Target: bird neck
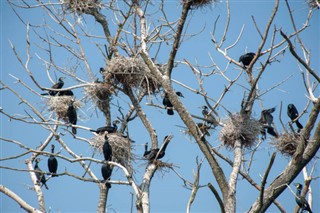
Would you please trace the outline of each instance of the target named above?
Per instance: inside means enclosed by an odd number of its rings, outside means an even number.
[[[301,189],[297,189],[297,190],[296,194],[299,198],[301,194]]]
[[[169,141],[165,141],[165,145],[164,143],[162,151],[165,152],[166,149],[169,143]]]

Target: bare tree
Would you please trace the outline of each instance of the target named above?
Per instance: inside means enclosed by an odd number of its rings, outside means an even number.
[[[13,199],[27,212],[48,212],[42,185],[52,179],[67,176],[85,183],[95,183],[99,188],[97,212],[106,212],[109,192],[113,185],[128,185],[135,196],[135,205],[137,212],[151,212],[150,200],[152,180],[156,172],[168,170],[173,172],[191,192],[186,207],[189,213],[199,190],[208,186],[212,192],[221,212],[237,212],[238,186],[240,176],[257,190],[258,194],[248,212],[266,212],[272,203],[282,212],[288,211],[277,199],[303,170],[307,187],[301,195],[305,196],[314,172],[314,166],[308,175],[306,166],[315,159],[320,146],[320,124],[317,120],[320,108],[320,101],[317,92],[320,77],[313,67],[311,51],[301,36],[302,32],[307,32],[315,6],[312,6],[302,26],[295,24],[294,12],[287,0],[282,6],[286,8],[292,27],[280,26],[275,23],[281,2],[276,0],[264,27],[258,23],[253,15],[251,25],[260,40],[254,52],[235,58],[232,53],[238,48],[245,34],[245,24],[239,31],[237,36],[231,35],[232,14],[229,1],[219,3],[213,0],[183,0],[179,2],[179,15],[171,16],[166,1],[113,0],[105,2],[98,0],[81,1],[63,0],[56,2],[47,1],[17,2],[8,0],[9,5],[26,28],[26,58],[19,51],[13,41],[9,41],[13,52],[28,78],[21,78],[12,73],[11,77],[29,94],[20,93],[16,87],[1,80],[2,91],[8,91],[20,104],[23,114],[0,107],[1,115],[24,124],[38,126],[47,135],[39,146],[10,138],[1,137],[2,141],[19,147],[19,154],[1,157],[2,169],[29,173],[32,181],[32,189],[37,197],[38,207],[33,207],[6,186],[1,186],[1,192]],[[276,77],[277,83],[263,90],[259,87],[264,84],[264,77],[274,64],[283,63],[284,58],[290,57],[296,61],[301,74],[299,81],[304,84],[306,96],[304,110],[286,123],[286,106],[281,106],[279,119],[273,119],[271,114],[274,110],[264,110],[268,103],[264,99],[265,95],[272,92],[292,79]],[[152,113],[161,110],[168,120],[175,116],[183,125],[184,137],[195,143],[205,159],[198,161],[198,157],[192,153],[191,157],[197,161],[193,180],[187,180],[186,174],[181,174],[173,161],[169,163],[162,159],[178,132],[168,132],[164,135],[158,135],[157,120]],[[225,6],[226,16],[221,33],[219,15],[214,22],[210,37],[213,54],[208,55],[209,66],[196,63],[186,55],[179,61],[177,56],[183,45],[202,33],[189,33],[194,13],[211,7],[214,3]],[[75,173],[67,167],[64,172],[50,173],[43,165],[39,170],[37,158],[53,156],[60,162],[68,162],[73,166],[79,166],[83,169]],[[45,17],[40,23],[30,23],[19,13],[22,9],[42,11]],[[192,95],[203,101],[203,108],[198,115],[181,98]],[[135,142],[133,125],[139,120],[140,128],[149,136],[150,148],[141,141]],[[280,174],[275,177],[272,168],[277,161],[276,152],[290,159]],[[256,159],[264,162],[267,167],[259,180],[250,173]],[[209,164],[212,183],[202,184],[200,177],[203,173],[201,169],[204,160]],[[176,66],[189,70],[195,83],[186,84],[183,76],[175,75]],[[4,163],[25,157],[26,169],[7,166]],[[266,146],[274,151],[270,159],[260,159],[257,152]],[[103,123],[104,128],[88,127],[85,120],[96,119]],[[223,81],[223,87],[217,88],[214,96],[209,95],[213,82]],[[308,117],[303,127],[296,130],[294,125],[301,116]],[[48,145],[55,143],[62,147],[56,152],[46,152]],[[89,154],[84,154],[71,143],[78,143],[90,150]],[[103,63],[99,71],[91,63],[96,57]],[[260,119],[255,116],[254,106],[258,103],[262,112]],[[211,134],[216,134],[220,145],[213,146]],[[95,170],[96,165],[105,169],[102,178]],[[233,107],[225,105],[227,97],[232,96]],[[175,90],[177,85],[189,93],[183,95]],[[39,73],[38,62],[42,64],[46,71]],[[54,86],[47,86],[49,82],[43,79],[44,73]],[[134,149],[145,146],[144,154]],[[241,91],[242,97],[231,92],[231,90]],[[121,173],[119,180],[113,178],[114,173]],[[34,103],[34,99],[42,100],[41,106]],[[134,162],[145,162],[143,168]],[[263,146],[267,137],[272,142]],[[283,128],[276,128],[279,120]],[[90,23],[99,28],[92,30]],[[62,75],[68,84],[64,86]],[[235,73],[226,72],[232,68]]]

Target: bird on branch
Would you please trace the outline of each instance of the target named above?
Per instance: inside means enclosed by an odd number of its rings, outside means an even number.
[[[101,171],[103,179],[106,181],[110,180],[110,178],[112,174],[112,166],[108,164],[103,164],[101,168]],[[105,184],[107,188],[111,188],[111,184],[106,182]]]
[[[54,89],[61,89],[63,87],[64,83],[63,79],[64,80],[65,78],[64,77],[60,77],[58,80],[58,82],[54,84],[51,88]],[[44,93],[40,95],[47,95],[54,96],[59,92],[57,91],[48,91],[48,93]]]
[[[98,134],[103,134],[105,132],[111,133],[115,133],[116,132],[118,127],[117,128],[117,124],[121,123],[120,122],[119,120],[115,120],[112,122],[113,126],[107,126],[99,127],[99,128],[95,130],[91,130],[89,131],[94,132]]]
[[[75,125],[77,124],[77,113],[75,108],[73,104],[74,102],[74,100],[72,100],[71,102],[70,100],[67,111],[67,116],[70,124]],[[77,134],[77,129],[74,127],[72,127],[72,132],[73,134]]]
[[[105,141],[103,147],[103,151],[104,159],[107,161],[111,161],[112,159],[112,148],[110,144],[109,143],[108,135],[106,133],[105,137]]]
[[[152,149],[148,151],[147,149],[148,145],[146,142],[145,147],[145,151],[143,157],[148,160],[151,161],[160,159],[164,157],[165,156],[165,152],[168,145],[172,138],[172,136],[165,136],[162,146],[161,145],[160,149],[158,148]]]
[[[276,108],[274,107],[269,109],[263,110],[262,109],[261,115],[259,121],[262,127],[261,132],[263,141],[265,138],[266,140],[266,131],[267,129],[267,133],[275,137],[278,137],[278,134],[277,134],[272,126],[273,118],[272,114],[275,110]]]
[[[247,67],[251,62],[256,54],[252,52],[248,52],[250,53],[247,53],[243,55],[240,56],[239,61],[239,62],[243,62],[241,63],[245,66],[243,67]]]
[[[170,115],[174,115],[173,106],[169,98],[167,93],[165,93],[163,100],[163,104],[167,110],[167,114]],[[184,97],[182,93],[180,92],[176,92],[176,96],[177,95],[180,97]]]
[[[52,175],[52,177],[58,176],[56,175],[58,164],[58,162],[56,158],[54,157],[56,156],[50,155],[50,157],[48,159],[48,167],[49,171]],[[51,153],[54,154],[54,149],[55,147],[52,143],[51,148]]]
[[[44,185],[47,190],[49,189],[47,185],[46,184],[46,179],[44,174],[41,169],[40,169],[38,165],[41,160],[42,159],[38,158],[35,160],[35,164],[34,168],[37,179],[37,183],[38,181],[39,185],[41,181],[42,185],[40,186]]]
[[[291,120],[292,121],[294,121],[295,122],[298,129],[300,130],[304,127],[302,125],[297,118],[299,117],[299,114],[297,109],[294,104],[289,104],[287,108],[287,114]]]
[[[304,197],[301,196],[302,186],[300,183],[296,183],[294,184],[297,189],[295,197],[296,202],[301,209],[301,212],[305,211],[309,211],[307,212],[312,213],[312,211],[307,201]]]
[[[206,106],[202,106],[202,113],[206,122],[211,126],[212,124],[215,127],[219,125],[219,123],[216,119],[212,114],[208,112],[208,107]]]

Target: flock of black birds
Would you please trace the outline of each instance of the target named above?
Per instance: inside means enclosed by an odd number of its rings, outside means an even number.
[[[262,110],[259,121],[262,127],[261,131],[262,139],[266,139],[266,133],[267,133],[275,137],[279,136],[272,125],[273,121],[272,113],[277,109],[274,106],[273,108]],[[112,148],[108,141],[108,134],[113,133],[117,132],[117,125],[121,122],[118,120],[113,120],[113,126],[104,126],[94,130],[89,130],[98,134],[104,134],[105,132],[109,133],[105,135],[105,141],[103,147],[104,161],[112,161]],[[170,141],[165,136],[162,147],[148,150],[148,143],[145,144],[145,150],[143,156],[146,160],[152,161],[160,159],[164,157],[166,149]],[[215,127],[220,124],[213,115],[208,110],[208,106],[202,106],[202,114],[205,120],[208,125],[201,123],[197,124],[201,130],[206,135],[210,135],[207,130],[212,126]],[[292,122],[296,123],[299,132],[303,127],[297,118],[300,116],[297,109],[293,104],[289,104],[287,108],[287,114]],[[312,213],[309,205],[305,198],[301,196],[302,184],[296,184],[297,189],[296,196],[296,201],[302,210],[303,211],[305,210]],[[111,188],[111,184],[107,182],[110,178],[112,174],[113,166],[106,163],[102,163],[101,172],[107,188]],[[68,105],[67,116],[70,124],[76,125],[77,121],[77,113],[73,104],[75,100],[72,100]],[[38,182],[45,186],[46,190],[48,188],[44,174],[38,165],[41,159],[37,158],[35,161],[34,169],[36,170],[36,175]],[[58,162],[54,155],[51,155],[48,159],[48,168],[53,178],[58,175],[56,175],[58,164]],[[240,56],[239,60],[245,68],[249,65],[255,56],[255,53],[250,52]],[[174,115],[173,106],[169,98],[167,93],[164,93],[163,104],[167,111],[167,115]],[[73,96],[74,94],[71,90],[59,91],[51,91],[40,95],[61,96]],[[64,78],[60,77],[57,83],[50,88],[54,89],[61,89],[64,84]],[[176,95],[180,97],[184,97],[181,92],[176,92]],[[77,134],[76,128],[72,126],[72,133]],[[54,154],[54,146],[52,144],[51,153]],[[104,72],[104,68],[100,68],[100,72]],[[204,124],[206,128],[203,130]]]

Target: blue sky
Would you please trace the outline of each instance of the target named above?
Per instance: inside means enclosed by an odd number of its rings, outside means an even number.
[[[192,63],[207,66],[211,65],[209,53],[221,69],[227,67],[228,62],[215,49],[211,41],[211,34],[216,18],[220,15],[216,30],[218,40],[222,35],[226,18],[225,1],[214,6],[192,11],[188,20],[187,34],[196,34],[181,45],[176,60],[181,61],[185,59]],[[44,100],[26,90],[13,79],[9,74],[16,76],[26,82],[35,90],[40,91],[32,82],[15,57],[8,41],[12,42],[24,62],[26,58],[26,28],[9,7],[6,1],[1,1],[1,80],[22,94],[41,111],[45,109]],[[290,79],[260,98],[264,108],[277,107],[274,117],[277,129],[280,133],[283,129],[278,119],[281,100],[283,104],[282,118],[287,127],[288,119],[285,112],[286,105],[293,102],[301,112],[307,102],[305,90],[296,60],[286,51],[285,56],[280,63],[274,63],[266,69],[259,84],[260,91],[264,91],[291,76]],[[174,164],[177,171],[190,181],[194,181],[192,171],[196,169],[195,157],[204,158],[197,145],[191,138],[182,132],[184,126],[176,112],[174,116],[167,116],[164,110],[145,105],[149,100],[145,98],[141,103],[156,132],[161,143],[164,136],[171,133],[175,136],[170,143],[163,161]],[[245,26],[243,34],[238,44],[228,54],[236,60],[246,51],[255,52],[260,42],[260,38],[253,24],[251,16],[255,17],[259,29],[263,31],[272,11],[274,1],[230,1],[231,19],[229,30],[224,47],[232,44],[237,37],[243,24]],[[47,208],[54,212],[96,212],[99,193],[99,187],[93,183],[85,183],[66,176],[48,180],[49,190],[43,189]],[[191,192],[183,187],[183,183],[171,170],[157,171],[153,179],[150,192],[151,212],[184,212]],[[1,137],[17,140],[34,148],[44,141],[49,133],[41,127],[11,120],[1,114]],[[37,207],[37,200],[34,192],[29,189],[31,182],[29,173],[0,169],[0,182],[12,190],[32,205]],[[131,187],[121,185],[113,185],[109,193],[107,206],[110,212],[129,212],[131,205]],[[311,65],[316,71],[319,66],[319,18],[317,10],[309,22],[310,26],[301,36],[307,48],[312,51]],[[250,173],[251,177],[259,184],[272,154],[275,150],[270,144],[271,140],[266,140],[255,155]],[[38,81],[44,86],[51,86],[42,63],[36,55],[47,58],[47,54],[34,44],[44,44],[31,33],[31,59],[30,67]],[[240,176],[237,188],[237,212],[247,211],[258,195],[257,191]],[[231,112],[238,112],[247,85],[244,73],[239,80],[239,84],[233,86],[221,103]],[[218,205],[213,195],[206,186],[200,190],[191,208],[192,212],[219,212]],[[103,115],[95,111],[91,104],[87,103],[79,112],[79,125],[94,128],[104,125]],[[104,65],[104,60],[93,42],[105,43],[102,39],[83,40],[91,70],[99,77],[98,68]],[[141,156],[143,152],[143,144],[151,139],[137,118],[129,126],[130,135],[135,142],[134,147],[136,154]],[[181,91],[186,96],[182,100],[190,113],[201,116],[201,107],[205,103],[203,98],[174,83],[174,89]],[[1,94],[1,106],[6,112],[14,114],[25,114],[25,109],[30,112],[21,102],[5,89]],[[227,83],[220,75],[214,75],[204,80],[204,87],[209,96],[217,100]],[[173,78],[195,89],[199,87],[191,69],[180,63],[173,71]],[[278,13],[274,25],[288,34],[293,32],[285,2],[281,1]],[[19,13],[25,21],[34,24],[40,24],[45,20],[52,23],[46,14],[41,9],[27,10],[19,9]],[[91,156],[93,151],[87,144],[76,140],[68,134],[62,138],[78,155]],[[290,1],[298,28],[304,23],[308,12],[308,5],[303,1]],[[288,165],[289,159],[278,154],[267,183],[271,182]],[[68,54],[56,48],[54,52],[55,62],[70,69],[77,62]],[[20,212],[19,206],[9,198],[0,193],[0,212]],[[287,189],[278,199],[288,212],[292,212],[295,207],[294,195]],[[15,145],[1,141],[1,158],[19,154],[24,151]],[[205,185],[209,182],[218,187],[206,161],[205,160],[201,170],[200,185]],[[167,1],[166,8],[169,20],[174,20],[180,15],[181,7],[178,1]],[[59,172],[68,171],[82,176],[83,172],[80,166],[59,160]],[[91,17],[85,17],[84,28],[91,32],[102,36],[102,31],[99,24],[95,23]],[[314,199],[313,212],[320,212],[319,196],[320,188],[319,179],[312,181]],[[20,158],[8,161],[0,161],[0,165],[27,169],[23,161],[30,156],[24,156]],[[135,162],[136,173],[133,178],[140,184],[146,164],[142,159]],[[219,128],[211,132],[212,136],[207,139],[213,147],[220,147]],[[171,47],[164,45],[157,58],[158,62],[165,63]],[[112,100],[114,104],[120,103],[124,110],[128,109],[128,99],[120,94]],[[233,78],[240,72],[232,63],[226,72],[227,77]],[[77,69],[77,75],[90,82],[83,65]],[[253,117],[259,118],[261,110],[260,102],[254,104]],[[89,131],[78,130],[78,135],[90,139],[93,135]],[[122,171],[116,170],[112,176],[113,180],[124,179]],[[231,168],[219,159],[228,179]],[[92,164],[91,168],[100,179],[100,165]],[[232,152],[222,147],[218,149],[225,155],[232,159]],[[77,100],[83,98],[83,90],[78,88],[75,92]],[[76,85],[76,81],[66,78],[65,87]],[[40,168],[46,170],[46,157],[41,157]],[[153,98],[154,103],[161,105],[163,100],[159,95]],[[300,120],[302,124],[306,123],[311,107]],[[218,112],[221,118],[226,118],[227,114],[220,106]],[[275,206],[271,206],[268,212],[279,212]],[[112,110],[113,119],[119,115],[118,111]],[[293,182],[303,182],[302,174]],[[314,176],[319,176],[319,167],[316,167]],[[108,18],[113,17],[111,12],[104,12]],[[283,40],[278,32],[275,41]],[[61,148],[56,141],[52,141],[56,146],[57,151]],[[246,160],[250,155],[250,150],[246,150]],[[161,14],[156,13],[147,19],[156,17]],[[203,72],[208,73],[212,70],[203,68]],[[155,55],[155,47],[149,53]],[[315,95],[319,97],[319,90],[315,90]],[[271,33],[266,46],[270,44]],[[61,154],[68,155],[63,149]],[[96,158],[103,159],[97,153]],[[309,171],[314,162],[310,162]],[[45,112],[46,117],[50,114]]]

